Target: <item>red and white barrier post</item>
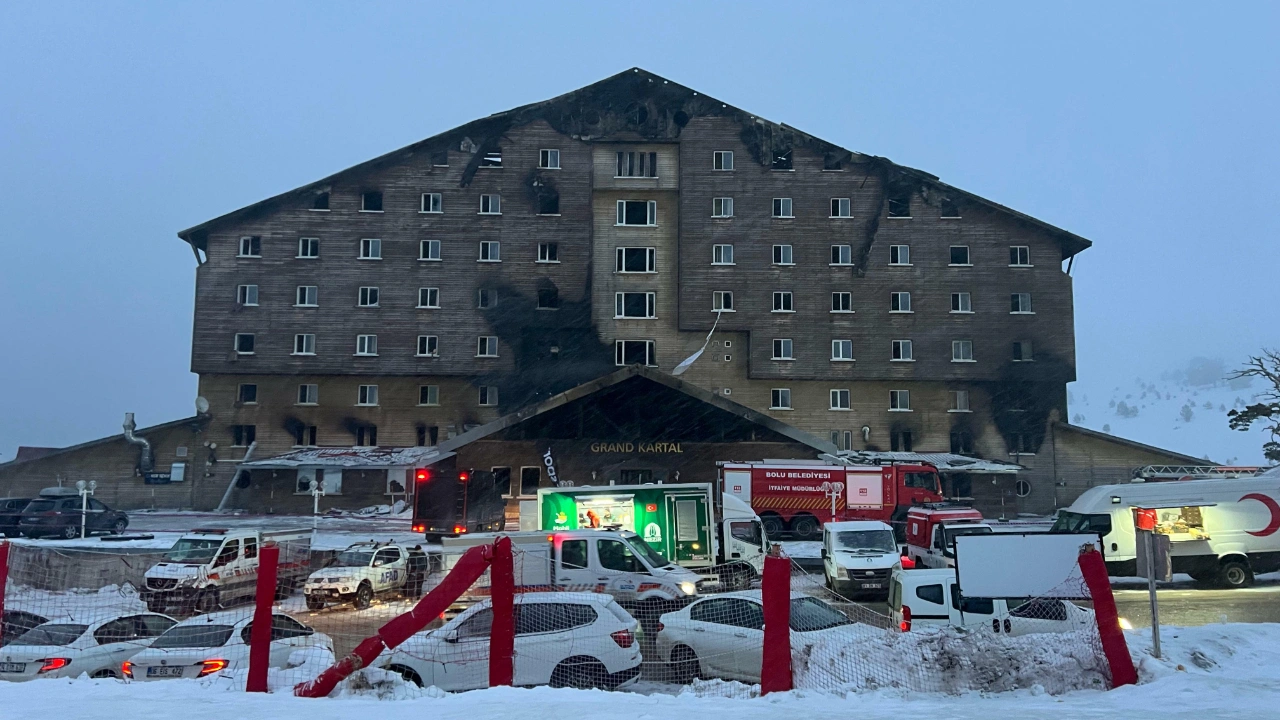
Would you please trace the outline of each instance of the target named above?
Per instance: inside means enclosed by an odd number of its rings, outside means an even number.
[[[270,660],[269,656],[272,637],[272,611],[276,590],[280,547],[274,543],[266,543],[259,550],[253,625],[251,630],[250,645],[249,670],[246,688],[247,692],[268,692],[267,677]]]

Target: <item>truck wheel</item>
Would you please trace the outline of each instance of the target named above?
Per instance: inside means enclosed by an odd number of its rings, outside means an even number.
[[[200,614],[206,614],[211,613],[218,609],[219,605],[219,598],[217,588],[209,588],[199,592],[194,603],[194,612]]]
[[[773,515],[766,515],[761,518],[763,528],[766,536],[775,541],[780,539],[782,534],[785,530],[785,525],[779,516]]]
[[[322,610],[325,606],[324,598],[318,595],[306,595],[305,598],[307,610],[315,611]]]
[[[373,596],[373,592],[372,588],[367,582],[363,582],[358,588],[356,592],[353,604],[356,609],[365,609],[370,607]]]
[[[821,524],[813,516],[803,516],[794,520],[792,524],[792,530],[799,540],[810,540],[815,539],[821,535]]]
[[[1249,586],[1253,580],[1252,572],[1246,562],[1233,560],[1223,563],[1219,569],[1218,580],[1225,587],[1234,589]]]

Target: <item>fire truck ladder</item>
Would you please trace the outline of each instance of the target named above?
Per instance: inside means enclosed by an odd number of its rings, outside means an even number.
[[[1255,467],[1207,466],[1183,466],[1149,465],[1134,469],[1133,475],[1134,481],[1153,480],[1210,479],[1224,479],[1250,477],[1258,475],[1264,468]]]

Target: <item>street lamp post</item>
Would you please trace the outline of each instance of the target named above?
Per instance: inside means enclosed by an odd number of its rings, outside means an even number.
[[[831,519],[835,521],[837,500],[840,498],[845,486],[843,482],[825,482],[821,484],[820,489],[824,494],[830,498],[831,504]]]
[[[86,538],[87,524],[87,501],[89,496],[93,494],[96,489],[96,479],[86,483],[83,479],[76,482],[76,487],[82,499],[81,525],[80,534],[81,539]]]

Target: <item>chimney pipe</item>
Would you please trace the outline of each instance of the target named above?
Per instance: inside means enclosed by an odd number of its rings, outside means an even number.
[[[125,441],[140,446],[140,453],[138,465],[139,471],[144,474],[154,471],[154,459],[151,444],[146,439],[133,435],[136,428],[133,412],[127,412],[123,426]]]

